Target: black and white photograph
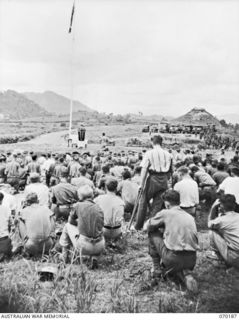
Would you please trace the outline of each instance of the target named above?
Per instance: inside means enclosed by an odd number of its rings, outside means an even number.
[[[237,319],[239,309],[239,0],[0,0],[0,319],[67,318],[77,319],[77,314],[114,314],[121,318],[126,313],[145,319],[148,313],[162,317],[191,314],[190,318],[202,314],[219,319]]]

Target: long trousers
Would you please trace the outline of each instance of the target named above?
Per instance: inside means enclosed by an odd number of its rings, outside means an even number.
[[[176,251],[170,250],[166,247],[164,242],[162,233],[159,231],[149,232],[149,253],[152,258],[154,266],[154,269],[160,268],[162,264],[163,268],[164,266],[164,271],[170,273],[176,273],[180,271],[187,270],[193,270],[196,263],[196,251]]]
[[[141,229],[143,226],[145,219],[147,215],[148,207],[149,209],[149,217],[153,217],[158,212],[162,209],[163,203],[162,195],[168,188],[168,178],[167,173],[161,173],[159,174],[150,174],[147,179],[146,184],[139,202],[136,219],[135,228],[137,230]],[[151,199],[152,200],[152,204],[150,206],[150,204]]]

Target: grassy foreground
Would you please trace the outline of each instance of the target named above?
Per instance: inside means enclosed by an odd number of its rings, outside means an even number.
[[[228,272],[224,266],[211,261],[206,258],[206,251],[209,245],[207,232],[199,232],[200,248],[197,263],[194,273],[199,285],[199,292],[196,296],[188,293],[185,289],[171,281],[163,281],[156,287],[152,288],[148,287],[151,265],[151,260],[148,254],[147,235],[143,234],[127,234],[116,248],[108,247],[105,254],[100,258],[99,269],[92,271],[87,268],[87,261],[82,267],[76,262],[65,266],[60,264],[57,276],[53,281],[40,282],[36,269],[41,261],[28,260],[20,256],[0,264],[0,312],[33,312],[37,313],[50,312],[110,312],[117,313],[126,312],[130,313],[137,312],[234,312],[239,312],[239,275],[236,271]],[[47,261],[54,262],[56,257],[50,256]]]

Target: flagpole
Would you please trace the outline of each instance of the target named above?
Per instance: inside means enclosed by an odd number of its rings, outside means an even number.
[[[70,100],[70,106],[69,125],[69,137],[71,136],[72,126],[72,119],[73,107],[74,89],[74,80],[73,71],[74,56],[75,38],[75,28],[73,28],[73,31],[71,45],[71,52],[70,71],[70,83],[71,87]],[[68,32],[71,33],[73,24],[73,20],[75,8],[75,0],[74,0],[73,5],[71,17],[70,27]]]

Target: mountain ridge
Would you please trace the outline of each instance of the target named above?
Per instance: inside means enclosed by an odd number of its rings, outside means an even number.
[[[42,92],[44,93],[36,92],[23,92],[22,94],[26,96],[29,99],[33,101],[38,104],[47,111],[58,115],[63,114],[67,114],[69,113],[70,105],[70,99],[64,96],[49,90],[47,91]],[[96,110],[94,110],[77,100],[73,100],[73,105],[74,111],[79,112],[93,112]]]
[[[33,101],[24,96],[24,95],[13,90],[7,90],[5,91],[1,91],[0,94],[0,114],[5,118],[20,120],[21,119],[32,117],[32,116],[37,117],[46,116],[50,115],[50,113]]]

